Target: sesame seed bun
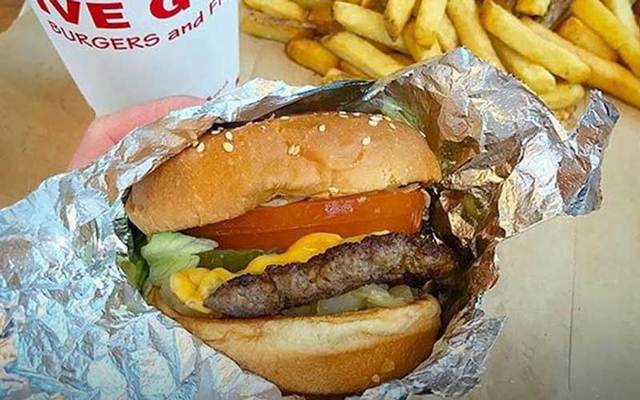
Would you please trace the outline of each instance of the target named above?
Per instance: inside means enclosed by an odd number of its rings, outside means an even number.
[[[349,195],[395,188],[413,183],[429,183],[439,180],[441,175],[436,158],[419,132],[403,123],[364,114],[330,113],[318,113],[283,117],[245,125],[230,131],[204,135],[199,145],[188,148],[163,164],[141,181],[133,186],[125,207],[130,219],[146,234],[187,229],[234,218],[277,197],[306,198]]]
[[[169,305],[162,301],[159,291],[155,290],[150,295],[151,303],[213,348],[223,352],[234,360],[242,367],[264,377],[279,386],[284,392],[301,394],[330,395],[360,392],[387,380],[404,377],[429,356],[440,328],[440,306],[437,300],[431,296],[402,307],[394,308],[380,308],[322,316],[290,317],[281,316],[256,319],[219,319],[186,317],[175,312]]]

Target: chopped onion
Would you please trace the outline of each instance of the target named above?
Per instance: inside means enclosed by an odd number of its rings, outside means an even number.
[[[289,316],[299,316],[318,315],[337,314],[342,312],[355,311],[373,308],[387,308],[403,306],[414,301],[413,289],[406,285],[399,285],[389,288],[389,286],[384,284],[370,284],[340,295],[317,301],[317,303],[313,303],[285,310],[283,314]]]
[[[368,303],[372,308],[376,306],[379,307],[396,307],[406,304],[401,299],[393,298],[385,288],[375,284],[370,284],[355,290],[357,296],[360,297]]]
[[[317,304],[317,314],[319,315],[334,314],[349,311],[355,311],[364,308],[365,302],[363,298],[355,294],[351,291],[344,294],[332,297],[327,299],[319,300]]]
[[[414,301],[414,296],[411,288],[407,285],[398,285],[389,289],[389,294],[395,298],[402,300],[406,305]]]

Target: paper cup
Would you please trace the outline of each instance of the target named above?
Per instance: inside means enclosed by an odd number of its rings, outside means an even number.
[[[31,0],[32,7],[82,93],[99,116],[142,102],[171,95],[215,96],[237,85],[239,68],[238,0],[91,0]]]

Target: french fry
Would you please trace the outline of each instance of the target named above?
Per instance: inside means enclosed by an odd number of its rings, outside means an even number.
[[[461,44],[467,47],[474,54],[478,57],[492,64],[497,68],[505,70],[492,45],[488,35],[482,26],[479,15],[479,10],[476,4],[475,0],[449,0],[446,11],[457,31]]]
[[[578,83],[588,79],[591,69],[578,56],[551,42],[542,40],[529,29],[517,18],[491,0],[486,0],[483,5],[481,17],[484,27],[507,45],[532,61],[543,66],[556,75],[561,77],[572,83]]]
[[[553,90],[556,85],[555,77],[545,68],[532,62],[509,47],[497,38],[493,38],[493,44],[496,51],[506,68],[518,78],[530,87],[534,92],[538,93],[549,92]]]
[[[447,4],[447,0],[422,0],[416,17],[415,26],[415,36],[417,43],[426,48],[431,48],[436,38],[436,32],[438,29],[445,14]]]
[[[617,17],[621,24],[630,31],[637,40],[640,40],[640,28],[635,19],[634,13],[632,7],[632,2],[628,0],[603,0],[604,5],[611,10],[613,14]]]
[[[375,78],[386,76],[404,67],[387,54],[382,52],[365,40],[350,32],[343,31],[332,35],[323,39],[323,44],[332,52],[340,58],[352,64],[366,74]]]
[[[436,31],[436,36],[443,51],[449,51],[459,46],[459,42],[458,35],[453,24],[451,20],[445,11],[443,16],[441,22]],[[415,16],[417,16],[422,0],[416,0],[412,13]]]
[[[575,15],[602,37],[611,47],[618,51],[621,57],[636,76],[640,76],[640,41],[636,39],[630,31],[623,26],[612,12],[603,4],[598,0],[576,0],[571,4],[571,9]]]
[[[306,9],[313,10],[315,9],[330,8],[332,3],[332,0],[291,0]]]
[[[287,20],[271,17],[255,11],[252,11],[245,14],[242,18],[240,24],[242,31],[251,35],[262,38],[286,43],[290,40],[297,37],[312,37],[314,34],[314,30],[296,21]]]
[[[350,63],[346,61],[342,60],[340,60],[339,69],[340,69],[346,73],[355,77],[362,78],[369,78],[365,73]]]
[[[403,66],[408,66],[415,63],[414,59],[411,57],[402,53],[396,52],[392,52],[387,54]]]
[[[379,50],[384,53],[388,53],[387,54],[392,52],[395,51],[395,50],[381,43],[369,39],[363,38]]]
[[[332,68],[337,68],[340,60],[319,42],[312,39],[301,38],[295,39],[288,42],[285,48],[286,53],[293,61],[318,73],[324,75]]]
[[[599,56],[609,60],[614,61],[618,58],[616,51],[609,46],[603,39],[590,28],[577,18],[573,16],[571,16],[559,27],[557,33],[574,44]]]
[[[516,4],[516,11],[517,11],[523,14],[534,16],[542,16],[546,14],[550,4],[550,0],[518,0]]]
[[[458,37],[454,26],[449,17],[445,14],[442,19],[437,31],[436,32],[437,39],[443,51],[449,51],[455,49],[459,44]]]
[[[326,83],[330,83],[330,82],[346,80],[358,79],[358,78],[347,73],[346,72],[336,68],[332,68],[327,72],[323,78],[323,82]]]
[[[640,108],[640,80],[632,74],[629,70],[614,62],[601,58],[586,50],[576,46],[540,24],[528,18],[523,18],[522,22],[536,34],[541,38],[555,43],[576,54],[586,63],[590,66],[592,72],[586,82],[590,86],[597,88],[618,98],[633,106]]]
[[[310,10],[307,19],[309,23],[313,24],[320,33],[325,34],[329,34],[337,32],[343,29],[338,22],[333,19],[331,8],[315,8]]]
[[[415,61],[420,61],[427,60],[442,54],[442,52],[438,41],[434,41],[433,45],[429,48],[424,47],[417,43],[415,36],[415,22],[411,21],[405,28],[403,32],[403,37],[408,48],[411,54]]]
[[[360,5],[366,8],[372,9],[373,10],[377,12],[383,13],[386,7],[387,1],[388,0],[361,0]]]
[[[341,1],[335,1],[333,7],[333,16],[346,30],[368,39],[382,44],[395,50],[408,53],[407,49],[402,38],[392,39],[388,34],[386,30],[383,15],[369,9],[356,5]]]
[[[580,102],[585,97],[585,91],[582,85],[578,84],[560,83],[552,90],[548,92],[539,94],[542,99],[551,109],[556,110],[574,106]]]
[[[422,0],[416,0],[416,1],[413,8],[412,13],[412,14],[414,17],[417,16],[418,12],[422,2]]]
[[[276,17],[295,20],[303,22],[306,18],[306,10],[292,1],[288,0],[244,0],[245,4],[249,7],[262,12],[268,15]]]
[[[396,39],[400,36],[406,24],[411,16],[411,13],[415,3],[415,0],[388,0],[384,14],[385,27],[390,37]]]

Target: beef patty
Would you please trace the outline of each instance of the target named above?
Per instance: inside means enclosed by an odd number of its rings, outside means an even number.
[[[369,236],[359,242],[347,243],[333,247],[303,263],[293,263],[285,265],[275,265],[267,267],[264,273],[257,275],[248,274],[239,276],[226,282],[204,300],[204,305],[215,312],[226,316],[240,318],[265,316],[277,314],[287,309],[345,293],[370,283],[407,284],[414,286],[421,285],[432,279],[439,279],[448,276],[458,265],[454,252],[447,246],[430,235],[421,235],[411,236],[399,233],[391,233],[383,235]]]

